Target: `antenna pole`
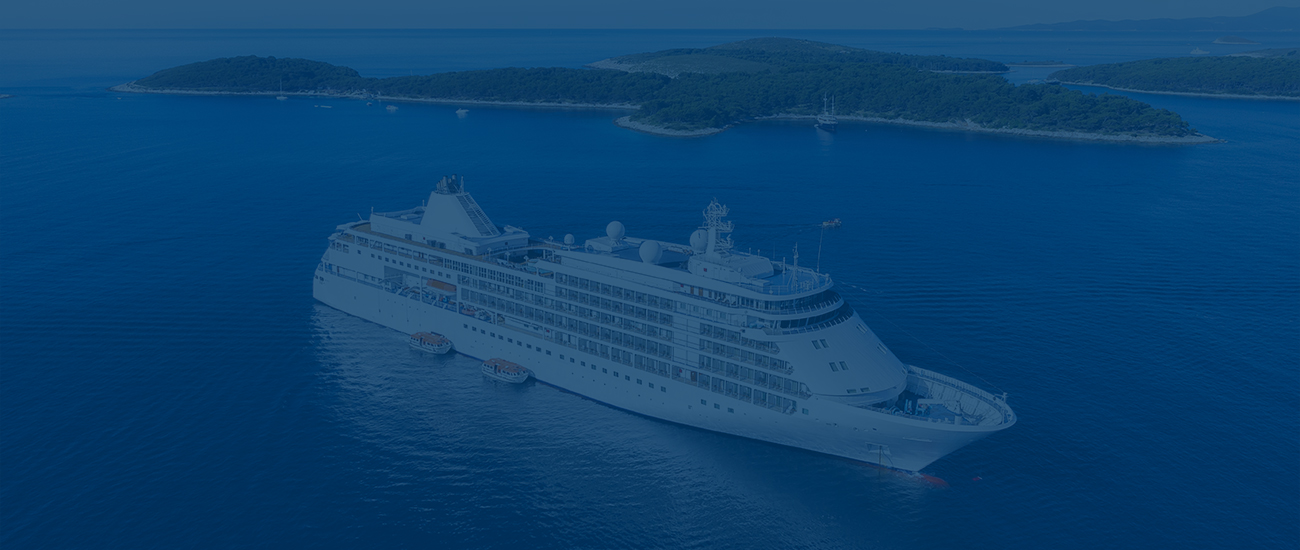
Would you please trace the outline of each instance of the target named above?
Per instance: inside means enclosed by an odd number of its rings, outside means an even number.
[[[822,244],[824,240],[825,229],[825,225],[823,225],[821,231],[819,239],[819,245],[818,249],[816,269],[817,273],[820,273],[820,260],[822,249]]]

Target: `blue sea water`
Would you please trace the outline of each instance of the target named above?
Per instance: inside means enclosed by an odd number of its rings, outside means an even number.
[[[1131,94],[1173,112],[1225,143],[1195,146],[1143,146],[1030,139],[849,123],[833,136],[799,123],[746,124],[704,139],[667,139],[619,129],[613,112],[472,107],[464,119],[451,106],[404,104],[395,113],[349,99],[137,96],[103,90],[169,66],[226,55],[300,56],[345,64],[373,76],[504,66],[579,65],[613,55],[779,34],[893,51],[1017,60],[1047,58],[1082,64],[1219,50],[1198,33],[1018,33],[930,31],[0,31],[0,91],[16,97],[0,100],[0,213],[8,233],[0,253],[0,542],[4,547],[893,548],[1295,548],[1300,535],[1300,104]],[[684,241],[711,197],[731,205],[739,247],[814,262],[823,218],[842,217],[844,228],[826,234],[820,261],[871,326],[905,360],[1008,394],[1020,423],[926,468],[951,486],[940,488],[839,459],[649,420],[540,385],[507,388],[484,380],[470,358],[418,356],[403,335],[313,302],[310,276],[335,225],[368,213],[417,205],[442,173],[466,173],[469,188],[496,222],[523,226],[536,235],[596,236],[616,218],[634,235]],[[1295,46],[1296,33],[1252,37],[1268,46]]]

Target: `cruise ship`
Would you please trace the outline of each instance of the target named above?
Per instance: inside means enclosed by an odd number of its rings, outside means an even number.
[[[466,190],[462,176],[447,176],[438,181],[424,206],[396,212],[373,212],[369,218],[337,226],[315,272],[313,293],[317,301],[407,334],[426,332],[449,338],[456,352],[475,358],[508,360],[529,370],[537,381],[625,410],[676,423],[836,456],[912,473],[959,448],[1016,423],[1007,399],[945,375],[901,362],[838,293],[829,274],[734,250],[727,208],[714,200],[703,212],[703,222],[683,244],[631,237],[619,221],[610,221],[604,235],[580,241],[568,234],[561,240],[536,238],[520,227],[496,225]]]

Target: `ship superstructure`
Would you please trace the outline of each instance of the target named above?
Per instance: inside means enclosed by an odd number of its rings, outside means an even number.
[[[733,250],[726,208],[715,201],[704,210],[704,222],[684,244],[629,237],[620,221],[609,222],[605,235],[579,242],[570,234],[559,240],[533,238],[522,228],[495,225],[464,188],[463,177],[452,176],[441,179],[424,206],[398,212],[372,213],[370,219],[339,225],[316,271],[313,296],[327,305],[406,333],[435,332],[452,341],[456,351],[477,358],[498,358],[525,366],[537,380],[633,412],[678,423],[915,472],[952,451],[1015,423],[1015,416],[1004,399],[952,378],[901,362],[840,296],[828,274]]]

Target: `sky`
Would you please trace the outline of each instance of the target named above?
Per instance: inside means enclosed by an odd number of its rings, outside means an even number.
[[[1137,19],[1248,15],[1276,5],[1299,6],[1298,0],[1092,0],[1087,2],[1052,0],[484,0],[52,0],[28,1],[0,2],[0,28],[17,29],[54,28],[668,28],[697,29],[918,29],[935,27],[977,29],[1089,19]]]

